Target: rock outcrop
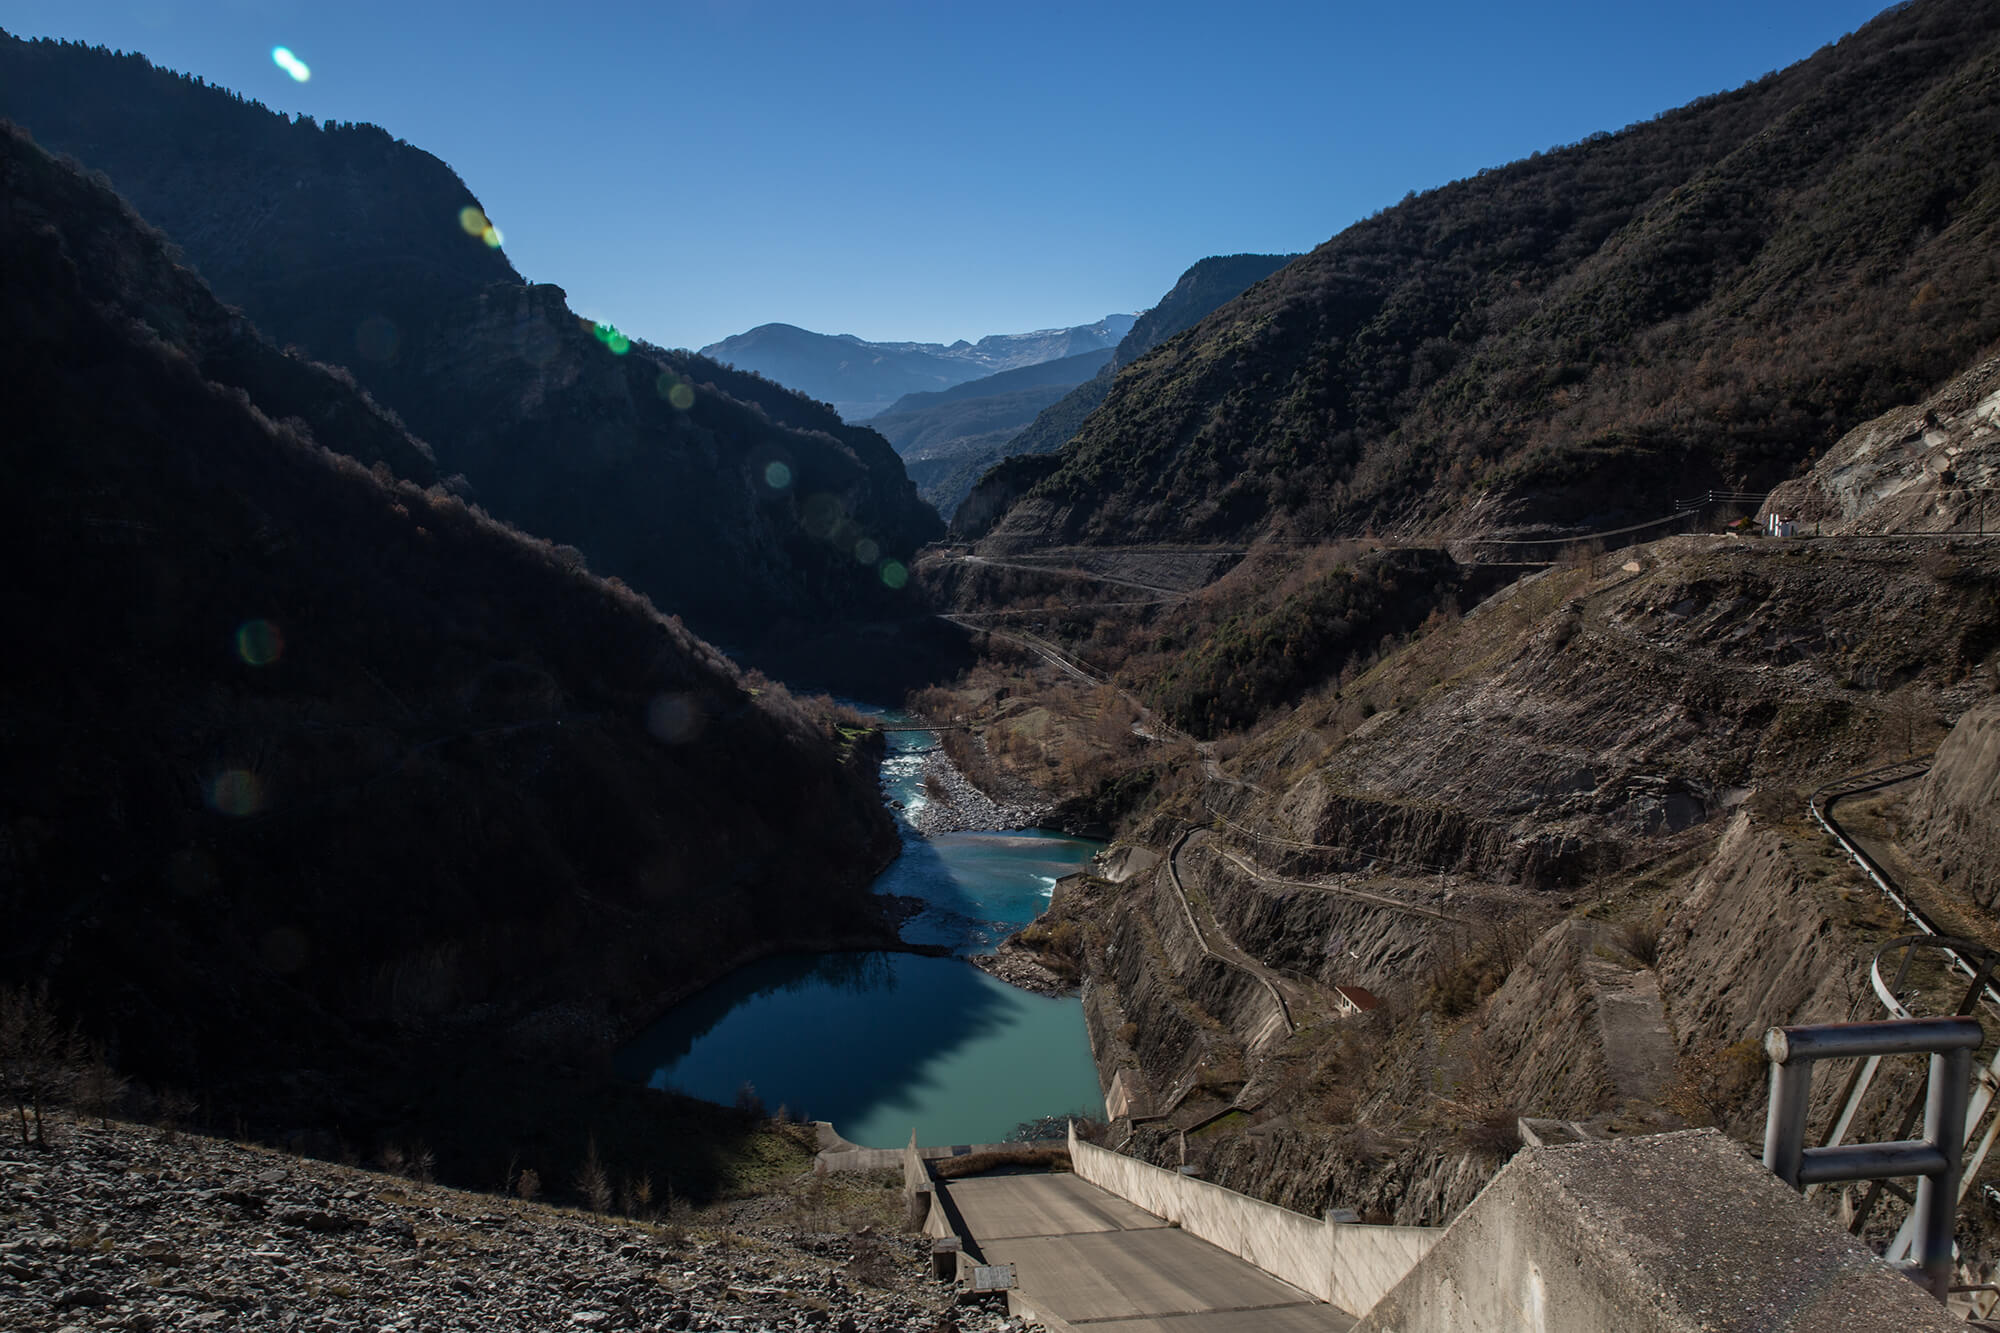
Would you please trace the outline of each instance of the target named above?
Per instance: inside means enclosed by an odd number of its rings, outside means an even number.
[[[1942,881],[1990,908],[2000,899],[2000,703],[1991,703],[1966,712],[1945,740],[1911,805],[1915,846]]]
[[[2000,358],[1981,362],[1920,403],[1896,408],[1852,430],[1816,462],[1806,477],[1779,485],[1763,507],[1762,517],[1782,516],[1796,522],[1802,531],[1841,534],[1933,532],[2000,532]]]

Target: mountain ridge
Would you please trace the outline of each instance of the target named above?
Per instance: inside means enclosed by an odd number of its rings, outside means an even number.
[[[980,507],[999,518],[993,539],[1018,544],[1152,540],[1326,539],[1372,531],[1532,535],[1658,517],[1680,493],[1772,486],[1859,421],[1929,390],[1999,336],[2000,180],[1982,147],[2000,134],[2000,13],[1972,0],[1918,0],[1786,70],[1641,123],[1426,191],[1349,228],[1123,372],[1055,464],[1022,463]]]
[[[970,380],[1116,345],[1137,317],[1111,314],[1091,324],[985,336],[975,343],[871,342],[850,334],[827,335],[784,323],[769,323],[701,348],[701,356],[761,374],[833,407],[843,419],[859,423],[883,411],[905,394],[946,390]]]
[[[750,952],[844,941],[894,947],[870,881],[897,849],[867,744],[767,682],[756,681],[623,584],[589,574],[575,551],[505,526],[445,488],[397,477],[378,452],[386,419],[337,376],[294,362],[321,399],[317,420],[272,417],[242,385],[209,379],[201,342],[221,323],[266,359],[286,359],[217,302],[120,198],[7,127],[0,137],[0,309],[15,369],[3,531],[16,560],[54,573],[0,585],[0,612],[23,633],[0,700],[0,772],[7,865],[0,877],[0,986],[35,984],[153,1092],[198,1090],[210,1113],[280,1129],[373,1133],[402,1120],[462,1180],[473,1143],[540,1093],[466,1090],[520,1053],[587,1068],[605,1034],[632,1028]],[[588,1098],[545,1113],[581,1142]]]
[[[527,529],[580,550],[599,572],[616,575],[710,632],[751,647],[792,625],[904,617],[912,610],[894,585],[911,552],[942,529],[883,439],[844,423],[823,405],[691,353],[663,351],[576,317],[558,286],[525,284],[495,244],[479,201],[445,163],[373,126],[328,125],[276,115],[252,101],[128,56],[78,44],[0,39],[0,114],[106,176],[145,219],[165,232],[222,301],[238,306],[275,341],[344,367],[430,446],[455,490]]]

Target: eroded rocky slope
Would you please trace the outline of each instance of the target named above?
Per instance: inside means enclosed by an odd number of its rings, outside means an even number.
[[[2000,897],[2000,704],[1987,704],[1965,712],[1938,750],[1935,761],[1912,802],[1915,827],[1912,842],[1942,881],[1990,909]]]
[[[1336,1205],[1409,1222],[1442,1221],[1503,1157],[1517,1116],[1578,1120],[1611,1135],[1700,1120],[1754,1134],[1762,1088],[1754,1042],[1771,1023],[1876,1016],[1865,975],[1874,947],[1899,925],[1872,887],[1804,819],[1805,793],[1824,781],[1935,744],[1954,720],[1985,715],[2000,632],[2000,541],[1869,538],[1823,542],[1705,536],[1675,538],[1550,568],[1518,581],[1457,618],[1436,618],[1404,646],[1197,760],[1206,776],[1166,797],[1133,832],[1163,860],[1153,873],[1059,893],[1050,921],[1072,921],[1100,1068],[1131,1116],[1134,1147],[1167,1162],[1188,1148],[1216,1179],[1310,1210]],[[1859,1123],[1892,1133],[1904,1082],[1887,1077]],[[1361,988],[1373,1008],[1343,1006],[1341,988]]]

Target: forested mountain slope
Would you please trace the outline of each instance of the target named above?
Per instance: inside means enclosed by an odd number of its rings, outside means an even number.
[[[475,1096],[464,1089],[515,1059],[589,1066],[602,1042],[751,953],[834,940],[890,940],[867,886],[897,845],[867,761],[815,714],[741,678],[721,656],[634,594],[436,487],[395,475],[426,470],[420,448],[339,378],[281,354],[220,305],[119,198],[5,126],[0,151],[0,315],[10,362],[0,522],[17,576],[0,583],[0,618],[12,632],[0,722],[0,986],[41,982],[128,1075],[196,1096],[216,1121],[362,1132],[395,1116],[451,1165],[480,1128],[535,1096],[519,1068]]]
[[[1110,361],[1098,374],[1044,412],[1033,424],[1011,443],[1008,454],[1051,453],[1066,443],[1086,416],[1105,399],[1116,372],[1174,336],[1194,326],[1208,314],[1295,259],[1295,255],[1240,254],[1205,258],[1190,266],[1157,304],[1141,314],[1116,348]]]
[[[522,527],[581,549],[599,573],[617,575],[704,628],[746,642],[780,624],[894,614],[905,600],[883,580],[883,561],[899,561],[940,529],[887,444],[871,431],[846,426],[825,406],[692,354],[663,352],[577,320],[558,287],[525,285],[493,242],[475,197],[444,163],[374,127],[293,121],[224,91],[100,48],[0,39],[0,112],[48,146],[103,172],[143,216],[166,232],[223,301],[239,306],[276,341],[344,366],[431,445],[454,489]]]
[[[994,441],[977,452],[968,450],[943,476],[930,467],[912,471],[922,491],[957,528],[969,526],[957,518],[956,510],[985,472],[1007,457],[1051,453],[1066,444],[1087,416],[1104,401],[1116,372],[1169,338],[1194,326],[1199,320],[1297,256],[1242,254],[1207,258],[1190,267],[1158,304],[1140,315],[1098,372],[1058,399],[1042,407],[1025,429],[1003,441]],[[990,494],[967,520],[989,521],[997,503]]]
[[[1609,525],[1668,512],[1675,497],[1716,485],[1766,489],[1867,417],[1924,395],[2000,334],[2000,8],[1982,0],[1917,0],[1787,70],[1640,124],[1431,190],[1350,228],[1121,374],[1057,463],[1018,464],[988,508],[1026,489],[993,534],[1001,542],[1246,539],[1263,533],[1311,540],[1361,531],[1452,532]]]

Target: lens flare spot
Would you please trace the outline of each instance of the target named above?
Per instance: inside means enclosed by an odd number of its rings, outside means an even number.
[[[766,465],[763,473],[765,484],[775,491],[783,491],[792,484],[792,471],[786,463],[775,460]]]
[[[467,205],[460,210],[458,215],[460,227],[470,236],[480,237],[492,226],[481,208],[474,205]]]
[[[489,225],[481,234],[481,238],[489,248],[500,248],[504,242],[504,237],[500,230],[496,227]]]
[[[615,355],[624,355],[629,351],[630,341],[614,327],[606,324],[594,324],[592,331],[595,338],[602,343]]]
[[[871,539],[864,537],[857,542],[854,548],[855,559],[862,565],[874,565],[880,558],[880,549],[878,544]]]
[[[908,584],[909,576],[907,568],[899,562],[890,559],[880,566],[880,577],[885,586],[898,591]]]
[[[659,739],[670,744],[680,744],[692,740],[700,732],[703,719],[701,711],[695,700],[686,694],[673,693],[657,695],[649,704],[647,712],[647,728]]]
[[[311,69],[288,48],[283,46],[275,46],[271,52],[271,58],[275,64],[297,82],[304,83],[311,78]]]
[[[683,381],[677,383],[669,390],[667,397],[670,404],[677,409],[684,411],[691,409],[695,400],[695,391],[691,384]]]
[[[227,769],[216,775],[207,785],[206,798],[210,808],[223,815],[239,818],[255,814],[263,805],[263,796],[260,783],[254,774],[242,769]]]
[[[279,660],[283,652],[283,636],[279,628],[267,620],[250,620],[240,626],[235,635],[236,652],[242,661],[253,666],[267,666]]]

